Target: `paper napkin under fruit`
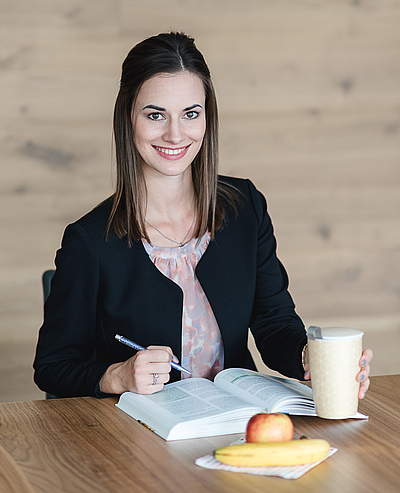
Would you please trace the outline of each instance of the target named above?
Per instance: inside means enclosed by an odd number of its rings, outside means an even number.
[[[312,469],[335,453],[339,449],[335,448],[331,448],[329,452],[325,458],[316,462],[292,466],[276,466],[254,467],[233,466],[224,464],[217,460],[211,455],[204,456],[195,460],[196,465],[206,468],[243,473],[266,476],[271,476],[280,477],[286,479],[297,479]],[[245,437],[233,443],[237,444],[245,442]]]

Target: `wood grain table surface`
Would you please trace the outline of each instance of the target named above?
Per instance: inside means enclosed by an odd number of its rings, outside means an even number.
[[[5,493],[40,493],[55,492],[88,493],[159,492],[168,493],[227,492],[231,493],[256,492],[359,493],[376,492],[388,493],[400,491],[400,375],[372,377],[371,386],[366,398],[360,402],[359,411],[369,415],[369,421],[342,420],[334,421],[311,417],[292,417],[295,429],[295,438],[305,435],[310,438],[324,438],[339,449],[336,454],[297,480],[288,480],[204,469],[193,464],[195,459],[237,439],[241,435],[233,435],[172,442],[166,442],[115,407],[116,397],[100,400],[88,397],[43,401],[0,403],[0,492]]]

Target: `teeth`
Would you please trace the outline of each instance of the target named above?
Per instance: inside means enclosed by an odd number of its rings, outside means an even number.
[[[157,150],[168,155],[177,155],[183,152],[186,148],[174,149],[168,149],[155,146]]]

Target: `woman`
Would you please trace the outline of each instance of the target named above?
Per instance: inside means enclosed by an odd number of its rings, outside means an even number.
[[[276,254],[276,245],[264,198],[248,180],[218,176],[218,121],[216,100],[207,64],[191,38],[179,33],[167,33],[146,39],[131,50],[123,64],[120,90],[115,104],[114,129],[117,163],[117,184],[115,194],[76,222],[68,226],[56,258],[56,268],[50,296],[46,303],[44,323],[40,331],[35,362],[35,381],[41,389],[59,396],[93,395],[100,397],[130,391],[146,394],[159,391],[167,381],[181,379],[181,373],[171,369],[170,361],[178,355],[182,364],[196,376],[211,378],[224,367],[256,368],[246,347],[249,326],[264,361],[270,367],[289,377],[309,378],[305,330],[288,292],[288,277]],[[364,350],[359,376],[361,398],[367,390],[371,350]],[[117,332],[148,348],[135,354],[114,339]]]

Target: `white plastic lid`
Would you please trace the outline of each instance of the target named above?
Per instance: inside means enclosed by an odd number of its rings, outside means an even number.
[[[313,327],[308,328],[309,339],[329,340],[333,341],[348,340],[353,340],[361,338],[365,334],[361,331],[356,329],[341,327],[329,327],[325,328]]]

